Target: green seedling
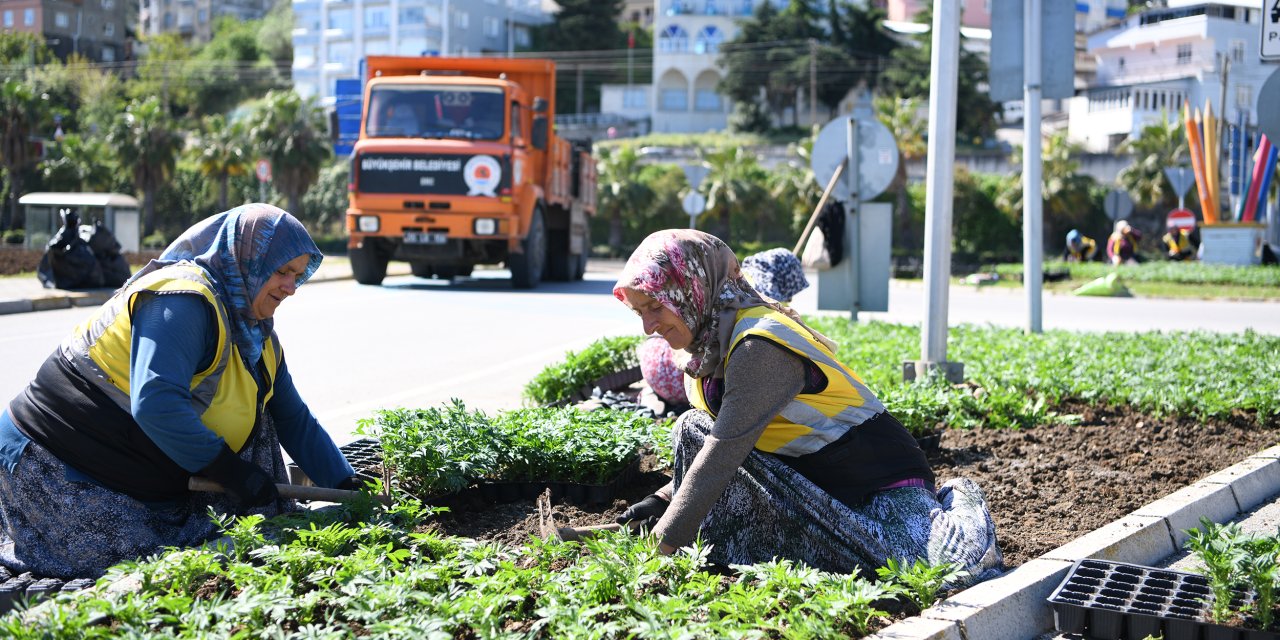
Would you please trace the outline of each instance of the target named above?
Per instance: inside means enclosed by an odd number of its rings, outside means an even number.
[[[1202,572],[1208,580],[1213,599],[1211,606],[1211,615],[1214,622],[1222,623],[1230,618],[1232,611],[1233,590],[1236,584],[1241,564],[1246,558],[1243,547],[1238,543],[1239,525],[1234,523],[1220,525],[1203,516],[1199,519],[1203,528],[1184,530],[1187,535],[1186,547],[1195,554],[1203,566]]]
[[[607,375],[639,366],[636,348],[643,338],[639,336],[604,337],[592,343],[580,352],[567,351],[563,362],[550,365],[529,381],[523,391],[524,397],[534,404],[545,405],[554,404],[569,399],[576,392]]]
[[[937,601],[939,592],[948,584],[969,574],[954,563],[944,563],[933,566],[923,559],[917,559],[910,565],[892,558],[888,558],[885,566],[877,569],[877,574],[880,578],[902,586],[907,594],[922,610],[930,607]]]

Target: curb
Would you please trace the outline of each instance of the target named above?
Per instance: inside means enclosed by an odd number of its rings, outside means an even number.
[[[916,617],[893,624],[868,638],[876,640],[1027,640],[1054,630],[1053,610],[1046,600],[1076,561],[1087,558],[1154,566],[1180,551],[1186,538],[1185,529],[1197,527],[1202,514],[1221,524],[1236,518],[1280,495],[1280,446],[1274,446],[1144,506],[1134,512],[1024,564],[1001,577],[962,591]]]

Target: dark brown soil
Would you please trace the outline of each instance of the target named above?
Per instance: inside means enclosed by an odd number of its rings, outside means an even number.
[[[1081,405],[1060,408],[1083,417],[1081,424],[1073,426],[1044,426],[1023,430],[944,431],[939,450],[929,456],[940,482],[960,476],[972,477],[986,491],[1008,567],[1015,567],[1125,515],[1146,504],[1280,442],[1280,419],[1272,419],[1259,428],[1252,416],[1203,424],[1190,418],[1153,418],[1122,409],[1103,409]],[[475,500],[441,516],[435,526],[444,533],[522,544],[531,536],[544,535],[538,509],[532,500],[493,505]],[[553,503],[551,518],[556,526],[580,526],[612,522],[627,506],[665,483],[669,476],[652,468],[653,460],[647,460],[640,479],[609,505],[582,507]]]

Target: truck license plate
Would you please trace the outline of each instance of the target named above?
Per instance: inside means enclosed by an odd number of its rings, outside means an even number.
[[[443,232],[406,231],[404,235],[404,242],[407,244],[445,244],[447,241],[447,234]]]

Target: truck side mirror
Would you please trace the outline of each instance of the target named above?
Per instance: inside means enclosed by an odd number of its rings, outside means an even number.
[[[532,108],[535,113],[545,113],[548,108],[548,101],[543,97],[537,97],[533,99]]]
[[[544,115],[536,115],[533,119],[532,123],[531,138],[531,145],[536,149],[540,151],[546,151],[548,140],[548,118]]]

